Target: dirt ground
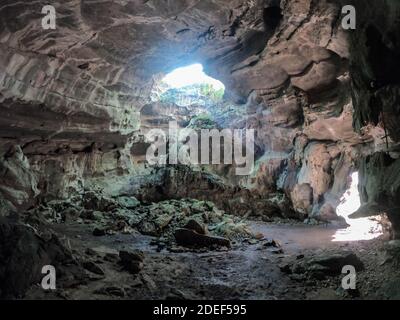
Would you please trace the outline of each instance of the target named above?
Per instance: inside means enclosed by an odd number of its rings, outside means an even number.
[[[73,223],[53,226],[56,231],[69,239],[68,243],[73,252],[82,259],[88,259],[100,267],[104,274],[97,274],[87,271],[88,280],[47,293],[37,284],[28,292],[27,299],[209,299],[259,299],[263,300],[286,299],[400,299],[400,275],[395,261],[387,255],[385,248],[387,241],[384,237],[368,241],[342,242],[332,242],[332,237],[338,230],[330,227],[278,223],[250,222],[251,230],[263,234],[264,240],[241,241],[234,243],[231,249],[202,250],[188,251],[183,248],[163,249],[154,245],[155,238],[138,234],[120,234],[98,237],[92,235],[92,225]],[[283,266],[312,257],[350,251],[357,255],[364,265],[364,269],[358,272],[356,277],[357,289],[349,291],[342,289],[341,282],[345,274],[337,274],[319,278],[315,278],[283,272]],[[136,275],[126,272],[118,263],[118,250],[138,250],[144,253],[143,269]],[[276,242],[275,246],[269,245],[272,239]]]

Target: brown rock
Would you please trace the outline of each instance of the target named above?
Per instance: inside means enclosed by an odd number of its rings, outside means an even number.
[[[184,246],[193,246],[208,247],[214,245],[230,247],[230,241],[226,238],[204,235],[200,234],[195,231],[188,229],[180,228],[175,231],[175,238],[178,244]]]
[[[309,184],[305,183],[305,184],[296,185],[293,190],[291,194],[292,202],[293,202],[293,206],[296,211],[305,215],[311,213],[313,202],[313,190],[311,186]]]
[[[184,227],[185,229],[189,229],[195,231],[199,234],[203,234],[202,235],[206,234],[206,232],[204,226],[195,220],[194,219],[190,219],[185,225]]]
[[[123,250],[119,252],[119,256],[121,261],[121,263],[125,270],[132,274],[136,274],[140,272],[143,267],[143,261],[144,257],[143,252],[139,251],[125,251]]]

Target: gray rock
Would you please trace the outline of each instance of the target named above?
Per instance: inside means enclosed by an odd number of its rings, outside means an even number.
[[[103,275],[105,274],[103,269],[95,263],[92,261],[86,261],[82,263],[82,266],[87,270],[95,274],[99,275]]]
[[[110,262],[117,262],[119,259],[119,255],[114,253],[106,253],[104,256],[104,260]]]
[[[353,252],[347,251],[342,252],[324,252],[320,254],[309,257],[303,257],[290,262],[283,263],[279,266],[281,271],[288,274],[307,275],[314,279],[321,280],[325,279],[328,276],[333,276],[341,274],[342,268],[347,265],[351,265],[355,267],[356,271],[360,271],[364,269],[364,266],[361,260]]]
[[[138,261],[143,262],[144,258],[144,254],[143,252],[138,250],[134,251],[128,251],[122,250],[119,252],[119,256],[122,262]]]
[[[99,294],[112,296],[121,297],[125,297],[126,293],[124,289],[119,287],[113,286],[108,286],[101,288],[94,291],[95,294]]]
[[[71,222],[76,220],[80,215],[79,211],[75,208],[71,207],[72,208],[67,208],[66,210],[62,212],[61,217],[62,215],[62,220],[65,222]]]
[[[139,224],[138,229],[142,234],[152,236],[159,236],[160,234],[156,226],[153,222],[144,220]]]
[[[116,198],[116,200],[121,206],[126,208],[129,209],[133,209],[139,206],[140,204],[140,202],[134,197],[121,196],[121,197]]]
[[[96,229],[95,227],[92,233],[95,236],[105,236],[106,234],[106,230],[102,229],[96,227]]]
[[[339,252],[337,253],[328,253],[320,255],[314,257],[308,261],[308,265],[313,266],[318,265],[324,267],[327,273],[336,274],[340,274],[344,265],[350,265],[354,266],[357,271],[363,270],[364,266],[361,260],[357,256],[357,255],[352,252]]]

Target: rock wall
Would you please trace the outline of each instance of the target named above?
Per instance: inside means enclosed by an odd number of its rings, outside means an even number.
[[[0,107],[2,116],[0,120],[0,201],[15,211],[47,199],[64,197],[96,187],[110,194],[136,194],[142,185],[153,185],[160,177],[144,163],[143,133],[151,128],[162,127],[171,117],[184,122],[190,117],[191,109],[183,110],[153,99],[162,75],[178,66],[200,61],[208,73],[226,84],[226,99],[239,110],[239,116],[223,122],[222,127],[251,128],[256,130],[256,160],[254,172],[244,178],[233,177],[230,170],[224,167],[209,169],[237,191],[214,193],[212,188],[205,190],[207,178],[190,189],[190,193],[168,188],[170,197],[179,193],[189,196],[212,195],[215,200],[232,198],[240,202],[252,202],[245,194],[256,194],[256,199],[266,199],[285,212],[296,212],[297,217],[317,216],[328,206],[334,209],[347,186],[350,172],[360,166],[360,159],[386,149],[385,131],[392,148],[400,138],[397,127],[398,105],[397,69],[398,65],[398,4],[385,0],[380,8],[374,1],[353,1],[359,14],[357,31],[344,31],[341,27],[341,4],[331,1],[250,0],[117,1],[94,2],[72,0],[68,1],[50,1],[57,10],[57,30],[44,30],[41,26],[43,0],[32,3],[5,1],[0,5]],[[161,183],[176,184],[187,173],[183,172]],[[371,188],[363,188],[369,198],[379,198]],[[256,205],[254,211],[270,211]],[[367,168],[365,179],[371,174]],[[228,199],[220,205],[228,206]]]
[[[371,2],[368,7],[358,11],[357,31],[350,34],[349,43],[351,48],[350,69],[352,80],[352,93],[354,108],[353,126],[360,132],[367,126],[375,126],[381,131],[380,138],[380,148],[375,148],[368,154],[362,154],[358,162],[360,170],[360,183],[359,188],[363,204],[367,207],[379,208],[377,210],[388,213],[398,238],[399,222],[398,210],[399,206],[399,150],[399,123],[400,71],[400,40],[399,36],[400,24],[400,3],[393,1],[383,1],[379,2]],[[364,1],[349,1],[357,7],[363,6]],[[365,210],[364,215],[370,215],[372,210]]]

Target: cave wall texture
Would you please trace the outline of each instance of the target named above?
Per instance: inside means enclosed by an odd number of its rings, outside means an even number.
[[[399,133],[399,101],[400,93],[399,88],[400,80],[398,76],[400,71],[400,3],[396,1],[381,1],[370,3],[364,10],[360,10],[358,32],[350,35],[349,43],[351,44],[350,70],[352,77],[352,94],[354,109],[354,127],[358,132],[367,125],[377,126],[384,129],[386,147],[382,150],[362,155],[358,161],[360,170],[360,195],[363,203],[373,205],[378,204],[378,208],[387,212],[395,229],[399,229],[400,178],[399,173],[400,163],[398,151]],[[363,1],[350,1],[353,5],[358,6],[362,5]]]
[[[238,214],[275,214],[278,210],[285,215],[303,218],[316,215],[334,216],[334,209],[349,183],[348,176],[354,170],[360,170],[362,200],[392,207],[399,206],[400,168],[396,146],[400,139],[399,120],[399,86],[400,52],[399,31],[400,3],[388,0],[349,1],[307,0],[201,0],[147,1],[138,0],[100,1],[23,1],[1,0],[0,5],[0,213],[23,210],[45,199],[64,198],[91,188],[100,189],[109,194],[140,194],[151,201],[162,197],[191,197],[208,198]],[[157,91],[162,76],[176,67],[201,62],[207,73],[226,84],[226,98],[242,109],[241,116],[223,124],[227,127],[256,129],[257,160],[254,172],[247,177],[233,177],[229,168],[214,168],[215,175],[176,168],[153,169],[143,162],[146,146],[142,139],[144,131],[164,124],[172,107],[182,120],[190,116],[189,112],[154,100],[153,93]],[[357,30],[344,31],[341,27],[341,6],[352,3],[357,8]],[[41,8],[50,2],[57,9],[57,29],[43,30]]]

